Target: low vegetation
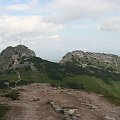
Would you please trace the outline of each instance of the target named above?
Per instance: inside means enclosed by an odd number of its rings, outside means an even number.
[[[119,85],[120,87],[120,82],[117,82],[117,84],[115,88],[114,85],[115,83],[116,84],[116,82],[117,81],[110,81],[109,80],[110,84],[105,83],[104,80],[100,79],[97,79],[99,78],[92,76],[82,75],[80,76],[68,77],[61,81],[57,80],[58,81],[51,81],[51,86],[54,87],[66,88],[70,88],[80,90],[80,89],[85,91],[87,92],[91,92],[99,94],[103,94],[108,100],[118,105],[120,105],[120,90]]]
[[[5,97],[8,97],[12,99],[13,100],[17,100],[20,95],[20,92],[16,90],[14,90],[10,92],[6,94],[5,93]]]
[[[10,108],[10,106],[4,104],[0,104],[0,120],[4,120],[4,116],[8,111]]]
[[[51,86],[55,87],[68,88],[76,89],[80,90],[80,89],[88,92],[92,92],[105,95],[109,99],[114,102],[118,104],[120,103],[120,74],[115,72],[110,72],[111,68],[104,69],[106,68],[98,69],[97,67],[89,66],[85,68],[81,66],[75,65],[78,63],[69,63],[69,62],[64,65],[59,65],[61,64],[51,62],[35,57],[28,59],[25,61],[34,63],[34,65],[36,69],[35,71],[32,71],[29,67],[27,71],[24,69],[20,69],[18,70],[20,74],[21,79],[22,80],[17,82],[17,75],[15,71],[13,71],[5,73],[1,73],[0,76],[0,88],[10,88],[18,85],[27,85],[33,83],[51,83]],[[7,95],[8,96],[12,98],[14,100],[18,98],[19,96],[19,92],[12,91],[12,92]],[[24,60],[23,63],[25,62]],[[101,65],[102,67],[102,62]]]

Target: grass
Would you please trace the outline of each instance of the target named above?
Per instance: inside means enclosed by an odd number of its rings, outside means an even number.
[[[10,73],[4,73],[0,74],[0,81],[9,80],[12,82],[17,81],[18,80],[16,72],[12,72]]]
[[[0,104],[0,120],[4,120],[4,117],[6,113],[7,113],[10,108],[10,106],[4,104]]]
[[[39,71],[20,71],[21,79],[25,81],[32,82],[37,82],[35,83],[39,82],[43,82],[51,80],[50,79],[46,74],[38,72]]]
[[[28,70],[22,70],[24,69],[19,70],[21,78],[21,81],[20,81],[16,84],[17,78],[16,72],[15,71],[7,72],[9,73],[0,74],[0,85],[2,88],[7,87],[4,85],[4,81],[7,80],[14,83],[16,85],[25,85],[31,83],[51,83],[51,86],[64,88],[81,89],[88,92],[92,92],[105,95],[109,99],[115,102],[116,103],[120,103],[119,98],[120,100],[120,79],[119,81],[120,75],[113,73],[115,74],[111,74],[111,72],[109,72],[103,69],[92,68],[92,67],[85,69],[79,66],[79,67],[73,64],[72,66],[71,63],[70,63],[65,66],[59,65],[59,64],[46,61],[43,60],[39,58],[35,58],[29,61],[32,61],[35,65],[35,67],[39,70],[37,71],[31,71],[28,67]],[[13,100],[18,98],[19,97],[19,93],[13,92],[11,94],[10,92],[7,96],[12,98]],[[93,63],[103,67],[105,65],[101,62],[102,63],[97,63],[96,60],[92,60]],[[89,70],[95,71],[93,73],[89,72]],[[86,58],[86,62],[90,62],[87,60]],[[114,81],[115,79],[116,77],[116,81]],[[2,82],[3,80],[3,83],[1,83]]]
[[[108,100],[116,104],[116,105],[120,105],[120,81],[110,81],[109,80],[110,84],[107,84],[107,82],[105,82],[101,79],[99,79],[93,76],[82,75],[80,76],[68,77],[65,79],[61,81],[57,80],[59,81],[51,81],[51,86],[55,87],[68,88],[76,89],[80,90],[79,89],[83,90],[87,92],[91,92],[99,94],[103,94]]]
[[[76,75],[69,77],[63,77],[63,79],[53,80],[49,77],[48,77],[46,73],[35,72],[29,71],[20,71],[21,76],[22,80],[16,85],[22,85],[32,83],[51,83],[51,86],[55,87],[68,88],[77,89],[81,89],[87,92],[92,92],[100,94],[102,94],[108,98],[108,100],[112,101],[113,102],[118,105],[120,104],[120,81],[108,80],[98,78],[94,76],[82,75]],[[7,94],[6,97],[9,97],[14,100],[18,99],[19,95],[19,92],[17,91],[12,91],[12,92]],[[57,72],[53,73],[56,74],[56,73]]]
[[[107,100],[118,106],[120,106],[120,97],[117,97],[113,95],[106,95],[105,98],[109,99]]]

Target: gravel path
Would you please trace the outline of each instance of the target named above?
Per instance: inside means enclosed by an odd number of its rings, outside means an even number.
[[[78,117],[77,118],[76,120],[120,120],[120,106],[116,106],[110,103],[106,100],[100,95],[95,94],[91,93],[85,93],[87,92],[73,90],[67,89],[61,90],[63,89],[56,89],[51,87],[47,84],[31,84],[33,85],[19,87],[14,89],[24,89],[24,91],[22,91],[19,100],[13,101],[9,101],[9,105],[12,106],[10,111],[8,112],[6,116],[6,120],[63,120],[64,115],[60,113],[55,111],[48,103],[48,101],[52,101],[54,102],[63,108],[69,110],[76,109],[75,113],[73,114]]]

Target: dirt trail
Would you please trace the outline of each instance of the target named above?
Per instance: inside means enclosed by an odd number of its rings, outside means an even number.
[[[101,96],[96,94],[91,94],[81,91],[79,91],[67,89],[61,90],[63,89],[56,89],[51,87],[47,84],[32,84],[32,85],[15,88],[16,89],[24,89],[24,91],[22,91],[19,100],[9,102],[9,105],[12,106],[11,109],[6,116],[6,120],[63,120],[63,114],[61,114],[55,111],[54,110],[48,103],[49,100],[53,101],[57,104],[66,109],[76,109],[75,113],[74,113],[77,117],[77,119],[72,119],[75,120],[120,120],[120,106],[116,106],[111,104],[107,101]]]

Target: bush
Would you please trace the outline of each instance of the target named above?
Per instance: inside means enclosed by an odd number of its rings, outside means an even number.
[[[9,97],[13,100],[17,100],[20,95],[20,93],[18,91],[14,90],[9,93],[5,95],[5,97]]]
[[[4,116],[10,108],[10,106],[2,104],[1,106],[0,104],[0,120],[5,120],[3,118]]]
[[[73,89],[77,89],[77,90],[81,89],[85,89],[84,88],[83,84],[82,84],[75,82],[70,82],[66,83],[67,87]]]
[[[120,97],[117,97],[113,95],[105,95],[106,98],[111,102],[117,105],[118,106],[120,106]]]
[[[0,81],[0,89],[7,89],[8,87],[8,85],[4,83],[9,82],[7,81]]]
[[[61,86],[59,82],[50,82],[51,87],[56,87],[56,88]]]
[[[20,85],[27,85],[31,82],[29,82],[25,80],[22,80],[18,82],[17,83],[18,87]]]
[[[51,81],[50,83],[52,87],[54,87],[59,88],[57,87],[63,88],[67,88],[79,90],[82,89],[84,90],[85,89],[83,84],[79,83],[79,81],[71,80],[63,80],[61,81],[57,80],[55,81]]]
[[[85,89],[83,85],[84,84],[79,83],[78,81],[72,80],[65,80],[61,82],[60,86],[63,88],[67,88],[79,90],[81,89],[84,90]]]

